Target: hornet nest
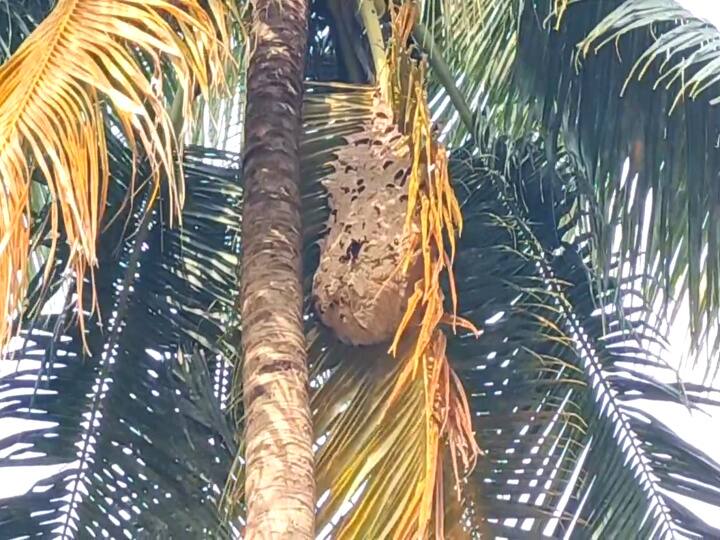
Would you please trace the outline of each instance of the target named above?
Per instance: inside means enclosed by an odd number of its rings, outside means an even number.
[[[406,273],[401,267],[410,242],[405,226],[408,197],[407,181],[412,166],[408,142],[394,124],[388,108],[377,104],[372,119],[367,122],[363,131],[347,137],[347,145],[340,149],[333,164],[334,172],[322,181],[330,196],[329,231],[321,246],[320,263],[312,283],[316,309],[323,323],[334,330],[340,340],[355,345],[372,345],[392,339],[404,314],[408,299],[422,270],[417,255]]]

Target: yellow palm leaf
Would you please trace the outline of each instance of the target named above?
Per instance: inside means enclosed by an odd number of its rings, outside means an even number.
[[[175,156],[180,150],[173,123],[166,109],[163,79],[171,68],[180,94],[183,118],[190,118],[191,101],[197,87],[205,96],[224,81],[223,67],[227,53],[226,6],[219,0],[62,0],[0,70],[0,310],[0,348],[8,341],[13,319],[20,311],[26,284],[29,249],[30,176],[36,167],[48,185],[51,197],[51,229],[53,241],[49,269],[61,219],[70,249],[70,262],[80,286],[87,267],[96,264],[96,243],[103,214],[109,175],[103,116],[107,105],[112,108],[134,153],[142,149],[150,164],[156,194],[161,177],[166,179],[171,208],[177,212],[183,201],[182,173],[174,169]]]

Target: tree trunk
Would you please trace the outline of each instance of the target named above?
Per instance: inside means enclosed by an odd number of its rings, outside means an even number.
[[[299,183],[299,140],[301,129],[302,84],[307,36],[307,0],[255,0],[250,44],[252,52],[248,70],[245,131],[243,237],[241,301],[246,460],[245,492],[247,507],[246,539],[268,538],[313,539],[315,496],[311,417],[309,408],[308,379],[302,314],[301,253],[302,246]]]

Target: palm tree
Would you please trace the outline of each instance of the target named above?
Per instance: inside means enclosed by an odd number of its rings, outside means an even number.
[[[311,422],[308,393],[308,376],[302,318],[301,252],[302,248],[299,156],[304,62],[307,37],[307,4],[302,0],[265,0],[254,3],[251,38],[254,44],[247,75],[247,108],[245,124],[242,284],[240,298],[242,323],[244,428],[247,504],[246,538],[312,538],[314,527],[314,478]]]
[[[714,403],[704,386],[678,383],[660,354],[675,301],[686,296],[695,347],[716,351],[720,277],[714,114],[717,31],[670,0],[484,0],[358,3],[318,0],[310,4],[300,148],[303,302],[315,458],[316,534],[343,538],[430,537],[714,538],[719,533],[685,506],[684,497],[720,505],[720,466],[653,416],[642,403],[677,402],[691,408]],[[242,530],[249,503],[270,493],[245,493],[247,469],[242,377],[232,377],[241,333],[248,333],[246,305],[238,320],[236,267],[251,249],[252,158],[250,135],[246,138],[244,175],[236,153],[211,147],[222,142],[180,120],[209,117],[210,96],[190,102],[210,65],[219,74],[226,61],[199,62],[212,39],[184,58],[196,59],[190,72],[150,53],[166,39],[187,53],[188,34],[226,36],[242,68],[244,33],[224,30],[222,2],[173,2],[173,6],[217,9],[203,26],[201,11],[185,21],[176,7],[164,13],[168,33],[145,49],[130,37],[84,40],[87,49],[121,43],[147,81],[162,72],[164,93],[148,116],[162,118],[165,107],[180,113],[146,127],[206,145],[174,146],[170,158],[142,139],[132,145],[133,120],[101,85],[69,84],[68,98],[82,86],[101,112],[60,117],[75,122],[97,117],[109,174],[96,222],[57,217],[68,204],[40,164],[68,141],[37,136],[14,154],[34,166],[28,219],[10,267],[32,252],[23,303],[11,295],[20,336],[10,349],[16,369],[0,378],[2,416],[22,419],[22,429],[0,439],[0,467],[47,467],[32,491],[0,500],[0,528],[10,538],[30,536],[162,538],[236,537]],[[52,1],[2,2],[3,50],[19,63],[37,31],[48,31]],[[248,101],[247,114],[232,115],[234,125],[259,126],[251,76],[229,80],[239,102]],[[82,0],[107,17],[101,26],[82,18],[86,32],[127,21],[95,0]],[[48,80],[34,89],[44,107],[54,106]],[[102,66],[95,75],[115,73],[101,51],[87,57]],[[182,228],[171,220],[183,184]],[[185,183],[169,182],[171,158]],[[295,257],[283,252],[289,285]]]

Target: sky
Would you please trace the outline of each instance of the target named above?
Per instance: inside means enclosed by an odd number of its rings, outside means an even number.
[[[690,412],[680,404],[656,404],[647,405],[647,409],[659,418],[686,440],[699,448],[720,463],[720,408],[704,407],[703,410]],[[687,359],[688,346],[687,329],[689,325],[687,317],[682,315],[674,322],[669,339],[670,347],[665,357],[670,364],[678,368],[683,381],[702,383],[705,375],[704,369],[695,369]],[[21,468],[0,469],[0,497],[8,497],[24,493],[31,488],[37,479],[57,471],[59,467],[51,466],[28,471]],[[720,28],[720,0],[676,0],[681,4]],[[719,508],[678,497],[703,519],[715,527],[720,528],[720,513]],[[17,432],[33,427],[27,422],[9,418],[0,418],[0,434]],[[0,362],[0,376],[17,368],[16,364],[12,362]],[[720,376],[714,382],[714,386],[720,386]],[[4,456],[0,452],[0,460]]]
[[[677,0],[678,3],[684,6],[691,11],[697,16],[704,18],[719,28],[720,28],[720,2],[713,0]]]

